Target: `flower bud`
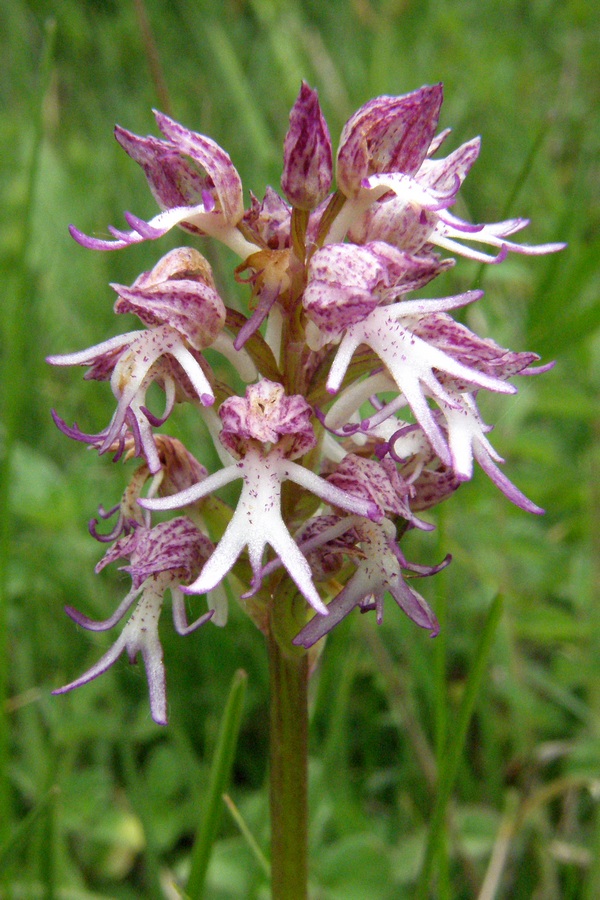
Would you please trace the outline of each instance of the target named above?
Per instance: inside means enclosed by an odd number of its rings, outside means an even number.
[[[332,180],[332,151],[330,135],[319,105],[317,92],[302,81],[300,93],[290,113],[290,126],[284,142],[284,164],[281,182],[282,189],[287,198],[294,207],[306,210],[314,209],[329,192]]]

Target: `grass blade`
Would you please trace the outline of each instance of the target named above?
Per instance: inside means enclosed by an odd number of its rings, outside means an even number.
[[[439,784],[431,821],[423,864],[416,895],[417,900],[426,900],[428,894],[431,874],[439,850],[443,845],[445,838],[445,814],[459,768],[468,728],[479,692],[483,676],[502,612],[503,604],[501,595],[497,595],[491,606],[486,619],[472,667],[466,684],[459,711],[455,729],[439,774]]]
[[[242,670],[238,670],[234,676],[222,720],[211,770],[207,794],[202,804],[202,817],[192,854],[192,863],[186,893],[190,900],[200,900],[204,895],[205,879],[212,848],[222,810],[222,799],[229,782],[235,754],[241,721],[247,681],[247,674]]]
[[[28,173],[21,234],[15,262],[14,290],[10,291],[0,319],[3,352],[0,364],[0,382],[2,386],[2,401],[0,405],[0,420],[3,425],[3,445],[0,457],[0,841],[8,840],[11,824],[8,753],[9,755],[8,723],[5,717],[8,682],[9,654],[7,612],[7,573],[11,541],[12,521],[11,515],[13,454],[26,395],[31,386],[23,376],[25,353],[30,325],[27,313],[28,287],[27,257],[30,247],[35,193],[43,136],[43,107],[49,84],[54,56],[55,20],[47,20],[44,51],[40,67],[38,101],[34,126],[33,143]]]

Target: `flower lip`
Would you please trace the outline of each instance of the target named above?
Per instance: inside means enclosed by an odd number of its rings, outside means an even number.
[[[395,527],[386,519],[379,525],[365,523],[357,527],[364,557],[358,564],[354,573],[341,591],[328,605],[328,617],[315,615],[291,642],[295,645],[309,648],[323,637],[356,607],[364,612],[376,608],[378,624],[382,622],[384,594],[388,591],[400,607],[417,625],[430,631],[432,638],[439,634],[439,625],[435,615],[423,597],[408,585],[402,576],[401,567],[409,568],[394,541]],[[448,559],[439,567],[433,567],[437,571],[448,563]],[[424,570],[421,574],[433,574],[433,570],[428,572]]]
[[[160,524],[151,529],[140,527],[116,542],[96,568],[96,572],[120,558],[129,558],[131,564],[123,567],[132,577],[132,588],[111,616],[106,621],[96,622],[68,606],[65,611],[80,626],[96,632],[108,630],[118,623],[137,600],[137,605],[116,642],[91,668],[76,680],[51,692],[55,694],[63,694],[87,683],[107,671],[125,650],[132,664],[141,653],[145,666],[149,689],[151,713],[155,723],[167,725],[166,682],[158,626],[165,590],[171,590],[174,625],[179,634],[187,634],[204,624],[213,617],[213,609],[202,615],[192,625],[187,624],[184,599],[179,588],[181,580],[193,577],[212,551],[212,544],[189,519],[182,517]]]

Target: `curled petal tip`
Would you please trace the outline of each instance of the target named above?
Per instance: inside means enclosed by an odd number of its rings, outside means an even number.
[[[499,264],[504,261],[507,257],[509,248],[506,244],[503,244],[497,256],[491,260],[491,264]]]
[[[145,239],[155,239],[162,236],[165,231],[153,227],[148,223],[127,210],[124,214],[125,219],[132,229]]]
[[[124,239],[120,239],[110,240],[94,238],[85,234],[74,226],[70,224],[69,229],[72,238],[83,247],[87,249],[100,250],[102,251],[120,249],[126,247],[131,242]]]
[[[85,234],[73,225],[71,224],[68,228],[70,234],[73,239],[78,243],[83,246],[87,248],[91,245],[94,240]]]
[[[74,621],[78,624],[82,625],[82,620],[85,618],[80,612],[70,605],[66,605],[64,608],[64,612]]]
[[[168,720],[167,716],[161,713],[157,712],[153,712],[151,711],[151,715],[153,720],[157,725],[162,726],[168,726]]]
[[[518,373],[519,375],[530,376],[542,374],[551,370],[555,367],[557,360],[553,360],[549,362],[540,366],[529,366],[522,370]]]

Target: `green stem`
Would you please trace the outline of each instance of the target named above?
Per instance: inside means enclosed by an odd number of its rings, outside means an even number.
[[[307,787],[308,713],[307,702],[308,656],[288,656],[271,634],[268,640],[271,696],[270,731],[270,787],[272,900],[307,900],[307,836],[308,814]]]

